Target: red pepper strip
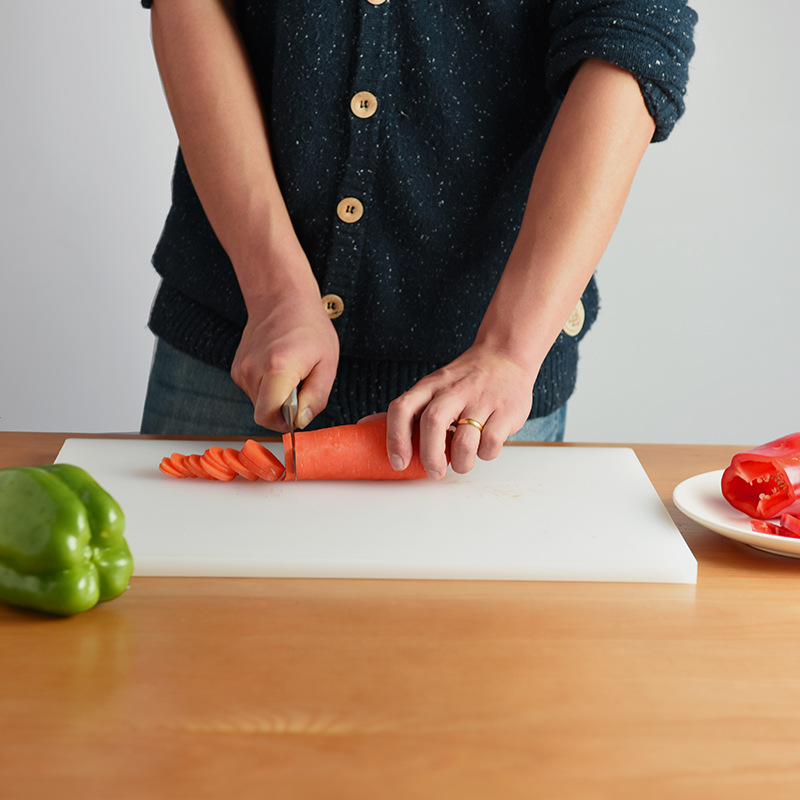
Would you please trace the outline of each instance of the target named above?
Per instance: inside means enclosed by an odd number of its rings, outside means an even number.
[[[782,513],[795,513],[800,511],[800,433],[794,433],[748,451],[734,455],[730,465],[723,473],[721,483],[722,494],[733,507],[752,518],[764,520],[775,517]]]
[[[761,520],[750,520],[751,528],[754,532],[781,536],[781,527],[779,524],[768,522]]]
[[[786,535],[792,535],[797,538],[800,538],[800,518],[795,515],[785,513],[781,515],[780,522],[782,528],[790,533]]]
[[[770,522],[759,520],[751,520],[751,529],[755,532],[768,534],[790,538],[800,539],[800,519],[791,515],[785,514],[781,516],[781,523]]]

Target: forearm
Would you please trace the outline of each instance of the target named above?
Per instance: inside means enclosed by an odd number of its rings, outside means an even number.
[[[536,170],[518,237],[475,342],[508,356],[534,376],[589,281],[615,229],[637,168],[655,129],[634,76],[606,62],[588,61],[579,69],[562,104]]]
[[[210,223],[233,263],[248,309],[265,302],[268,287],[317,292],[312,274],[294,232],[274,171],[258,93],[246,55],[235,24],[230,0],[155,0],[152,10],[153,46],[167,98],[190,176]]]

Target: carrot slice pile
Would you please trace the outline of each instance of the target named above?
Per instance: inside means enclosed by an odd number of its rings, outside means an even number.
[[[402,471],[394,470],[389,461],[386,446],[386,421],[384,417],[365,422],[295,433],[295,443],[297,470],[297,480],[403,480],[426,478],[427,474],[419,458],[418,431],[414,433],[413,442],[414,447],[412,459],[408,467]],[[283,439],[286,464],[285,481],[295,480],[291,434],[284,434]]]
[[[240,476],[250,481],[262,480],[277,481],[283,476],[284,468],[280,461],[266,448],[254,440],[248,440],[240,451],[234,448],[210,447],[201,455],[195,454],[186,455],[175,453],[162,459],[159,466],[160,470],[167,475],[178,478],[195,478],[231,481]]]

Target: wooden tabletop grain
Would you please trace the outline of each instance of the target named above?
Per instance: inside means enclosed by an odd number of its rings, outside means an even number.
[[[137,578],[123,597],[70,619],[55,619],[0,605],[0,770],[3,797],[18,798],[498,798],[585,800],[601,798],[795,798],[800,786],[800,561],[755,550],[709,532],[684,517],[671,503],[672,489],[685,477],[725,466],[738,446],[632,445],[700,565],[697,586],[650,584]],[[64,434],[0,433],[0,467],[53,462]]]

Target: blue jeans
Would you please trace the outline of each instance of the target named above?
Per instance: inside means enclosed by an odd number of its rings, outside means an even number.
[[[258,426],[253,419],[253,406],[248,396],[233,381],[229,372],[209,365],[179,351],[162,340],[157,340],[147,390],[140,433],[182,436],[279,436],[280,434]],[[548,416],[528,420],[520,431],[509,437],[509,441],[561,441],[564,437],[566,410],[565,406]],[[325,427],[330,424],[323,411],[309,427]]]

